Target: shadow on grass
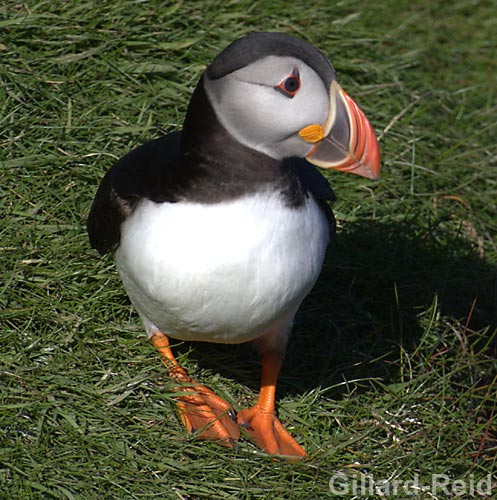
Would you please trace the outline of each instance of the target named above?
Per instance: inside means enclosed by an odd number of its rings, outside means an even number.
[[[497,292],[497,268],[482,260],[468,241],[461,238],[441,244],[431,233],[422,234],[413,230],[414,224],[383,224],[372,222],[347,225],[347,230],[337,235],[328,254],[320,279],[300,309],[289,345],[279,384],[279,396],[310,390],[318,386],[331,388],[330,393],[333,398],[347,390],[345,380],[380,378],[387,383],[398,370],[399,351],[401,347],[408,352],[414,350],[424,330],[419,319],[437,309],[431,306],[438,300],[438,310],[446,317],[476,330],[490,326],[489,335],[497,324],[496,296]],[[190,356],[202,366],[223,374],[257,390],[260,376],[259,356],[250,345],[230,346],[193,343]]]

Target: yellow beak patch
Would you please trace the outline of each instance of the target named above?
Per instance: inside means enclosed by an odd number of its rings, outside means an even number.
[[[312,124],[303,128],[298,132],[299,136],[307,142],[311,143],[315,143],[320,141],[324,138],[324,134],[322,126],[318,124]]]

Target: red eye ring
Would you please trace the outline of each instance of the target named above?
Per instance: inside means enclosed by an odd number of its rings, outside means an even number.
[[[298,69],[294,68],[292,71],[291,75],[284,79],[279,85],[274,87],[274,89],[287,97],[292,98],[295,96],[300,89],[301,84],[300,75]]]

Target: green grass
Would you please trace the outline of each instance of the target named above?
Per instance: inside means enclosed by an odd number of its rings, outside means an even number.
[[[434,472],[468,480],[496,474],[497,430],[497,75],[497,15],[493,1],[418,2],[236,1],[176,2],[102,1],[5,1],[0,4],[0,493],[1,499],[206,499],[334,499],[327,484],[334,473],[372,474],[376,480],[416,478],[425,486]],[[340,229],[320,280],[299,313],[279,386],[279,416],[310,454],[310,460],[295,464],[275,462],[244,439],[236,451],[187,437],[173,408],[172,385],[130,306],[110,258],[101,259],[88,246],[84,222],[99,180],[114,160],[139,143],[180,127],[188,99],[205,65],[231,40],[252,30],[280,30],[303,37],[322,49],[333,61],[341,84],[362,106],[380,135],[384,169],[379,184],[336,173],[328,174],[338,197],[335,207]],[[188,371],[239,408],[255,401],[259,374],[257,358],[246,345],[234,348],[183,344],[176,349]],[[433,498],[431,492],[419,492],[418,498]],[[437,490],[435,498],[448,498]]]

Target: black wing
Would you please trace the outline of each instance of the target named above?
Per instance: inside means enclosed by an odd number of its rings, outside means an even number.
[[[91,246],[103,254],[114,250],[119,245],[121,232],[121,225],[133,208],[141,199],[146,198],[156,202],[175,201],[175,188],[178,182],[177,170],[178,160],[180,156],[180,132],[175,132],[144,144],[128,153],[115,164],[106,174],[102,180],[92,204],[87,222],[87,229]]]

